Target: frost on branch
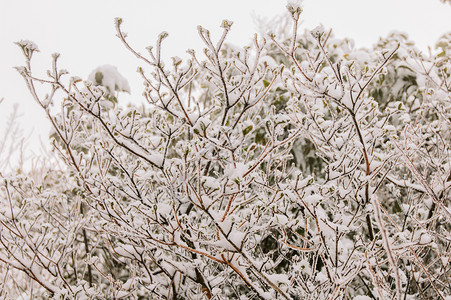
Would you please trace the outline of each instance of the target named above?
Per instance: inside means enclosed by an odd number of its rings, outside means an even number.
[[[2,188],[2,228],[0,258],[11,269],[33,280],[10,292],[15,295],[32,287],[40,287],[39,294],[64,297],[195,299],[443,299],[450,296],[450,202],[451,172],[450,151],[451,87],[450,36],[446,35],[437,43],[437,54],[427,55],[419,52],[404,34],[395,32],[377,42],[373,49],[356,49],[351,40],[335,38],[332,32],[321,27],[298,35],[299,6],[289,6],[294,27],[290,34],[273,34],[268,39],[255,37],[252,45],[241,49],[225,44],[231,22],[223,22],[223,35],[213,41],[207,28],[199,27],[199,34],[206,47],[201,54],[190,51],[191,59],[184,62],[175,56],[168,64],[161,57],[161,47],[167,34],[163,33],[144,56],[130,45],[117,20],[117,35],[142,65],[137,69],[143,79],[146,106],[104,105],[104,90],[74,77],[66,83],[64,73],[57,68],[57,56],[48,78],[32,78],[30,63],[21,73],[35,99],[43,106],[55,130],[53,137],[55,149],[68,167],[68,172],[50,180],[44,188],[21,178],[8,178]],[[60,112],[51,112],[43,103],[52,102],[55,89],[64,93]],[[44,98],[33,89],[37,81],[46,84],[51,92]],[[64,188],[61,181],[70,181],[71,188]],[[47,206],[46,201],[56,201],[57,206]],[[31,265],[31,257],[39,260]]]
[[[27,58],[31,59],[32,54],[35,52],[39,52],[39,50],[37,46],[34,42],[27,40],[22,40],[16,43],[22,50],[24,54]]]

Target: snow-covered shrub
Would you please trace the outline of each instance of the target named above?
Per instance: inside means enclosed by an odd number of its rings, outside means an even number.
[[[57,66],[57,54],[47,79],[33,77],[30,60],[35,46],[28,42],[19,43],[26,57],[26,66],[18,68],[34,97],[46,112],[54,128],[53,143],[70,170],[61,177],[72,183],[73,188],[64,189],[56,180],[44,188],[13,189],[22,179],[5,179],[1,199],[7,204],[2,212],[0,259],[11,268],[20,270],[43,287],[38,293],[55,297],[84,298],[225,299],[441,299],[450,296],[450,209],[451,164],[450,160],[451,84],[450,35],[444,36],[437,45],[440,53],[429,56],[419,52],[405,36],[395,33],[377,43],[373,49],[356,49],[351,40],[339,40],[321,26],[298,35],[299,7],[291,4],[288,8],[294,27],[292,34],[270,33],[266,39],[255,37],[253,45],[239,50],[224,43],[233,22],[223,21],[223,34],[219,41],[212,41],[208,29],[199,27],[199,33],[206,47],[202,55],[189,51],[192,58],[185,62],[175,56],[170,63],[161,60],[161,45],[167,34],[162,32],[153,48],[142,54],[129,45],[121,28],[122,20],[116,19],[117,35],[143,65],[137,69],[144,79],[147,107],[112,105],[107,88],[66,76]],[[43,98],[34,87],[36,82],[47,84],[50,91]],[[44,199],[57,202],[48,209]]]

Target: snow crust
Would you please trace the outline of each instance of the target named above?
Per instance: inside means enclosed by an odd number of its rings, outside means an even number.
[[[127,92],[130,93],[130,87],[128,82],[118,71],[117,67],[110,65],[106,64],[98,67],[92,71],[87,79],[96,85],[100,85],[106,87],[109,93],[113,93],[115,91]]]

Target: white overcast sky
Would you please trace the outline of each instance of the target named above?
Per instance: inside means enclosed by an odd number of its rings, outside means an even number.
[[[18,47],[12,43],[22,39],[33,40],[41,51],[35,58],[35,71],[44,71],[51,66],[51,54],[55,52],[61,53],[60,67],[67,69],[70,73],[86,79],[92,69],[103,64],[116,65],[121,73],[128,79],[132,90],[131,101],[141,101],[141,81],[136,73],[138,62],[123,46],[116,36],[113,21],[116,16],[124,19],[123,29],[128,32],[131,43],[139,50],[155,42],[157,36],[162,30],[170,33],[164,47],[166,57],[177,55],[183,57],[187,48],[201,49],[202,45],[197,33],[197,25],[201,25],[211,30],[214,37],[219,35],[221,20],[226,19],[234,21],[228,42],[238,46],[247,45],[257,29],[254,20],[254,15],[269,19],[285,12],[286,0],[168,0],[164,1],[150,0],[89,0],[0,0],[0,98],[5,98],[0,107],[0,137],[6,128],[6,118],[11,111],[14,103],[19,103],[21,125],[26,135],[32,133],[28,143],[28,151],[39,152],[39,135],[45,142],[50,128],[44,116],[27,91],[22,78],[12,67],[24,64]],[[441,35],[451,30],[451,6],[434,0],[303,0],[302,27],[311,29],[322,23],[327,28],[333,28],[336,36],[353,38],[358,47],[371,47],[380,36],[385,36],[393,30],[406,32],[419,48],[426,51],[428,45],[433,46]]]

